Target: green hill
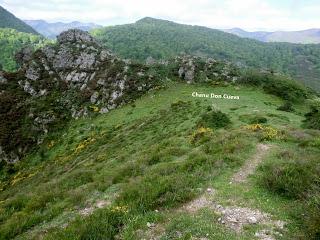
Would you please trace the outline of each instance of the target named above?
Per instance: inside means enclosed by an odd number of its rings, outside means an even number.
[[[0,28],[0,64],[4,70],[9,71],[13,71],[17,69],[17,64],[15,60],[15,54],[23,48],[26,47],[30,47],[34,49],[38,48],[44,45],[49,42],[39,35],[35,35],[30,33],[18,32],[17,30],[6,28]]]
[[[93,35],[99,39],[109,48],[124,58],[129,58],[138,59],[143,61],[150,56],[157,59],[165,59],[183,53],[194,55],[212,57],[218,59],[225,59],[238,64],[257,68],[268,69],[289,74],[303,82],[308,86],[314,89],[320,90],[319,78],[320,70],[320,45],[307,45],[283,43],[264,43],[254,40],[240,38],[234,35],[220,31],[204,27],[178,24],[173,22],[149,18],[144,18],[133,24],[129,24],[103,28],[92,31]]]
[[[34,34],[38,35],[38,33],[31,27],[25,23],[21,20],[17,18],[11,13],[7,11],[7,10],[0,6],[0,28],[10,28],[15,29],[20,32],[22,32]]]
[[[238,239],[317,239],[319,235],[319,195],[320,143],[319,98],[291,79],[284,76],[258,71],[244,71],[227,62],[188,56],[177,57],[162,63],[144,64],[122,60],[103,47],[87,33],[79,30],[70,30],[58,36],[57,43],[37,50],[24,60],[22,69],[15,73],[0,72],[0,197],[0,240],[23,239],[69,240],[78,239],[112,240],[117,239],[131,240],[152,239],[207,239],[211,240]]]
[[[183,83],[174,83],[161,90],[152,91],[137,101],[106,114],[90,119],[83,119],[71,122],[62,133],[62,137],[53,138],[44,144],[41,152],[32,154],[19,164],[2,170],[0,200],[0,239],[151,239],[155,237],[162,239],[187,239],[191,237],[213,239],[253,239],[256,233],[267,229],[271,236],[283,235],[283,239],[304,238],[313,232],[318,209],[311,207],[312,199],[306,204],[304,196],[281,196],[292,190],[299,194],[306,190],[311,194],[317,171],[314,164],[318,164],[320,133],[307,131],[300,128],[305,105],[295,105],[296,112],[290,113],[277,110],[282,104],[282,100],[250,87],[210,87],[206,85],[190,85]],[[218,223],[223,215],[219,209],[211,209],[214,205],[243,207],[267,213],[276,221],[286,222],[285,228],[277,227],[271,231],[273,222],[268,219],[266,227],[263,223],[247,224],[239,234],[227,225]],[[263,170],[258,170],[255,177],[250,177],[249,182],[230,184],[232,175],[256,154],[256,146],[261,142],[273,148],[266,157]],[[221,126],[200,128],[198,124],[206,112],[210,113],[212,107],[218,109],[227,115],[231,122],[221,122]],[[240,100],[193,98],[191,92],[224,94],[240,96]],[[265,122],[261,130],[251,123]],[[290,181],[281,188],[281,180]],[[299,169],[310,172],[303,176]],[[270,189],[278,189],[275,194]]]

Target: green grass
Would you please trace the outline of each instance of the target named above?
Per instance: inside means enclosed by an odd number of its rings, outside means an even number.
[[[103,115],[90,119],[75,120],[68,125],[63,133],[55,133],[42,147],[42,151],[31,154],[23,161],[13,167],[2,170],[0,200],[0,239],[38,239],[43,236],[47,239],[113,239],[118,235],[125,239],[138,239],[137,230],[147,231],[146,222],[153,222],[162,224],[165,231],[164,239],[175,239],[176,230],[181,231],[181,239],[189,239],[193,236],[204,237],[209,233],[209,239],[238,239],[233,232],[216,223],[214,213],[201,212],[194,218],[186,214],[177,213],[173,210],[201,194],[208,184],[220,190],[220,202],[228,202],[231,192],[237,192],[238,204],[247,204],[273,214],[280,219],[288,219],[290,223],[288,237],[299,231],[298,220],[291,216],[289,206],[295,205],[295,200],[289,200],[270,192],[253,181],[248,185],[237,188],[226,184],[228,177],[242,165],[253,154],[256,144],[260,141],[259,134],[242,127],[248,125],[243,116],[257,114],[267,119],[267,124],[285,132],[294,129],[304,132],[300,127],[306,110],[303,105],[295,105],[296,112],[284,112],[276,109],[283,104],[283,100],[249,87],[214,87],[206,85],[190,85],[179,83],[172,83],[164,89],[153,91],[135,101],[134,105],[127,105]],[[227,128],[213,128],[194,140],[193,135],[198,131],[198,123],[202,115],[211,109],[219,110],[227,115],[231,122]],[[196,98],[192,97],[192,92],[240,95],[240,100]],[[80,210],[92,206],[99,200],[111,200],[112,204],[96,211],[88,217],[80,216]],[[277,145],[293,144],[287,133],[286,138],[271,140]],[[239,239],[252,239],[253,229],[247,229]]]

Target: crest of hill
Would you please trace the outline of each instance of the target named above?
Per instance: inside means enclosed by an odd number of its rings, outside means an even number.
[[[319,76],[320,74],[320,45],[309,45],[285,43],[265,43],[253,39],[241,38],[232,34],[217,30],[205,27],[180,24],[165,20],[161,20],[148,17],[140,20],[135,23],[101,28],[92,31],[92,34],[100,40],[103,44],[122,57],[127,58],[135,59],[143,61],[150,56],[156,59],[167,59],[183,53],[196,56],[211,57],[217,59],[230,61],[235,63],[240,66],[271,70],[277,72],[288,74],[297,79],[309,87],[316,90],[320,90]]]
[[[0,28],[11,28],[16,30],[20,32],[30,33],[38,35],[40,34],[31,27],[18,18],[16,17],[11,13],[2,7],[0,5]]]

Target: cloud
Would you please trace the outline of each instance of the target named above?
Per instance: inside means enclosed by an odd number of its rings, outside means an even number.
[[[265,29],[276,30],[295,30],[320,27],[320,19],[318,16],[320,9],[320,1],[312,0],[308,2],[286,0],[280,3],[275,0],[197,0],[175,0],[177,1],[167,0],[156,1],[150,0],[119,0],[115,1],[107,0],[35,0],[31,1],[19,0],[0,0],[0,4],[12,12],[18,17],[24,19],[42,19],[50,21],[72,21],[77,20],[87,22],[93,22],[105,25],[123,24],[133,22],[143,17],[147,16],[171,20],[186,24],[201,25],[216,28],[223,28],[240,27],[249,30]]]

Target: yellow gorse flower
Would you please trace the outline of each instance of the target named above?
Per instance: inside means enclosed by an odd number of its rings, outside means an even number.
[[[211,128],[200,127],[192,134],[191,138],[191,142],[194,142],[202,137],[207,134],[210,135],[214,132],[213,131]]]
[[[85,148],[90,144],[95,141],[97,140],[94,138],[89,138],[87,139],[81,143],[75,148],[74,152],[77,153],[81,151]]]
[[[100,111],[99,107],[98,107],[94,105],[89,107],[93,112],[99,112]]]
[[[276,129],[269,126],[264,126],[260,124],[252,124],[244,127],[245,129],[253,131],[258,132],[258,131],[262,133],[262,140],[273,140],[278,139],[282,136],[280,136],[280,132]]]
[[[129,211],[128,206],[124,206],[126,205],[122,206],[115,206],[111,208],[111,211],[114,212],[128,213]]]

